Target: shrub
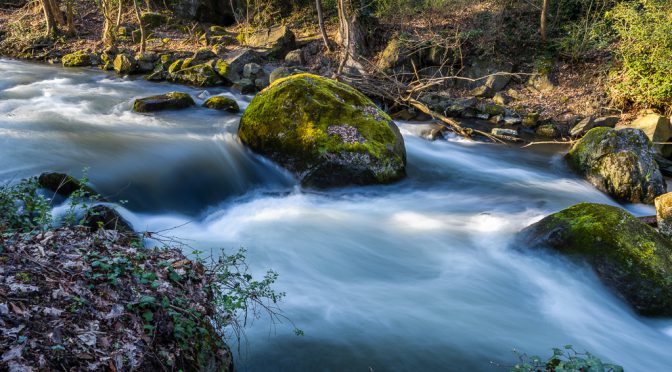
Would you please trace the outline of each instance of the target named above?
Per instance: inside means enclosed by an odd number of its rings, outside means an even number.
[[[622,64],[621,70],[612,73],[612,96],[617,104],[622,106],[631,104],[637,107],[650,107],[669,111],[672,106],[672,3],[667,0],[634,0],[618,4],[607,16],[613,21],[613,28],[620,39],[617,49],[617,54]]]
[[[509,370],[512,372],[557,372],[561,371],[568,372],[585,372],[594,371],[617,372],[623,372],[623,368],[618,365],[605,363],[597,357],[588,352],[582,353],[578,352],[570,345],[565,345],[564,349],[554,348],[552,356],[545,360],[537,356],[529,356],[526,354],[514,351],[518,357],[519,362]]]

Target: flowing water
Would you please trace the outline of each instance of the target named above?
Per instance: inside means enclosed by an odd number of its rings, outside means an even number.
[[[295,336],[289,324],[271,325],[263,319],[250,325],[235,360],[239,371],[490,371],[507,370],[490,363],[515,364],[514,348],[543,356],[551,355],[550,348],[569,344],[618,363],[631,371],[667,371],[672,362],[672,321],[639,317],[601,285],[589,269],[554,256],[512,247],[515,233],[543,216],[581,201],[615,203],[569,171],[556,151],[520,149],[457,140],[429,142],[418,136],[419,127],[401,123],[408,153],[408,178],[394,185],[346,188],[324,191],[302,190],[291,176],[273,164],[245,149],[235,137],[239,116],[201,108],[147,115],[131,113],[132,99],[173,90],[189,91],[200,104],[210,95],[223,94],[234,97],[244,108],[251,98],[222,89],[202,90],[125,78],[91,70],[61,68],[0,59],[0,182],[10,182],[48,170],[63,171],[79,176],[86,167],[96,189],[111,198],[129,200],[121,210],[136,229],[156,231],[181,226],[168,232],[197,248],[246,248],[253,272],[260,275],[269,268],[281,273],[276,288],[288,294],[282,305],[285,313],[306,335]],[[636,214],[652,214],[650,206],[624,206]]]

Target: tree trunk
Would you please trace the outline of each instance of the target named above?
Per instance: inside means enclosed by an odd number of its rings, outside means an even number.
[[[549,5],[549,0],[543,0],[540,22],[541,36],[541,40],[544,45],[547,43],[547,17]]]
[[[118,33],[121,21],[122,16],[123,0],[118,0],[118,8],[117,17],[115,25],[115,33],[119,34]]]
[[[316,0],[316,5],[319,27],[320,31],[327,51],[332,52],[332,49],[330,45],[329,41],[324,24],[324,22],[322,10],[321,0]]]
[[[146,45],[146,37],[145,28],[143,24],[142,25],[142,20],[140,11],[138,3],[138,0],[134,0],[134,7],[136,15],[139,25],[141,34],[140,49],[140,53],[141,55],[145,53]]]
[[[50,7],[55,20],[56,20],[57,24],[61,26],[65,26],[65,21],[58,5],[57,0],[48,0],[49,4]]]
[[[76,31],[74,23],[73,2],[75,0],[66,0],[66,7],[67,27],[68,31],[67,32],[69,36],[72,36],[76,35]]]
[[[47,30],[46,31],[46,37],[52,38],[56,36],[58,32],[58,28],[57,28],[52,10],[48,0],[40,0],[43,10],[45,18],[46,26]]]
[[[100,0],[101,10],[104,18],[102,36],[102,41],[106,47],[113,47],[115,43],[115,38],[114,27],[112,16],[112,7],[111,0]]]
[[[351,56],[350,51],[350,23],[348,19],[347,7],[345,0],[338,0],[337,6],[339,22],[339,32],[341,43],[341,47],[343,51],[343,55],[340,63],[337,69],[336,74],[337,76],[341,74],[348,60]]]
[[[362,17],[359,13],[359,9],[354,7],[351,0],[338,0],[339,32],[339,44],[345,51],[346,57],[343,63],[358,70],[363,69],[360,63],[361,57],[368,54],[368,50],[365,27],[361,21]]]

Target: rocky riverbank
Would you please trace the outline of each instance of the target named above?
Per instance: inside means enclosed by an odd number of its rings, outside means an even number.
[[[215,261],[202,256],[186,257],[183,246],[176,246],[172,238],[165,244],[161,234],[135,232],[110,203],[103,203],[86,179],[78,180],[62,173],[45,173],[37,177],[23,180],[15,185],[5,185],[0,188],[0,363],[13,371],[36,370],[166,370],[233,371],[233,355],[226,342],[227,330],[238,327],[237,316],[258,317],[260,313],[247,313],[249,306],[261,304],[274,317],[274,307],[263,301],[274,304],[283,296],[270,289],[274,276],[267,275],[262,282],[257,282],[247,272],[242,251],[229,256],[222,251]],[[66,214],[56,219],[51,211],[59,203],[66,207]],[[144,246],[146,240],[153,241],[153,247]]]
[[[133,243],[137,239],[114,230],[100,229],[94,233],[87,227],[75,228],[62,228],[28,236],[2,236],[0,243],[0,315],[0,349],[4,350],[0,357],[9,370],[160,370],[165,368],[179,370],[233,371],[232,353],[213,327],[211,317],[215,311],[208,290],[213,280],[200,263],[187,259],[179,249],[147,249]]]

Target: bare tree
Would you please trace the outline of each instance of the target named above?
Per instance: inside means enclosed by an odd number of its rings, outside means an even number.
[[[319,27],[326,49],[330,52],[332,52],[332,50],[326,31],[324,23],[324,21],[322,9],[321,0],[316,0],[316,5]]]
[[[60,8],[56,0],[48,0],[48,2],[55,20],[59,26],[65,26],[65,21],[62,14],[60,10]]]
[[[547,19],[549,4],[549,0],[543,0],[540,21],[541,40],[543,44],[547,44]]]
[[[342,72],[350,56],[349,49],[350,49],[349,24],[347,14],[347,9],[346,5],[345,0],[338,0],[337,7],[338,11],[339,23],[339,34],[341,39],[343,54],[341,61],[336,71],[336,75],[340,75]]]
[[[73,4],[74,0],[65,0],[66,10],[67,33],[71,37],[72,36],[76,35],[76,29],[74,23],[74,15]]]
[[[103,26],[102,39],[103,42],[106,47],[110,47],[114,46],[116,38],[115,36],[114,27],[113,17],[112,0],[100,0],[100,5],[102,14],[104,18]]]
[[[58,34],[58,30],[54,16],[53,11],[49,2],[49,0],[40,0],[43,10],[45,18],[46,26],[47,30],[46,31],[46,36],[50,38],[54,37]]]
[[[145,27],[142,22],[142,19],[138,3],[138,0],[134,0],[134,6],[135,12],[139,25],[141,34],[140,49],[140,54],[144,54],[145,53],[146,45],[146,34]]]
[[[353,0],[338,0],[337,4],[339,21],[339,43],[344,52],[343,58],[336,73],[338,75],[342,72],[343,68],[347,65],[355,68],[359,70],[363,69],[360,62],[362,56],[367,54],[367,44],[365,34],[364,27],[361,21],[361,13],[362,6],[353,6]]]
[[[115,25],[115,31],[118,35],[119,28],[121,23],[122,13],[123,4],[123,0],[118,0],[118,8],[117,17]]]

